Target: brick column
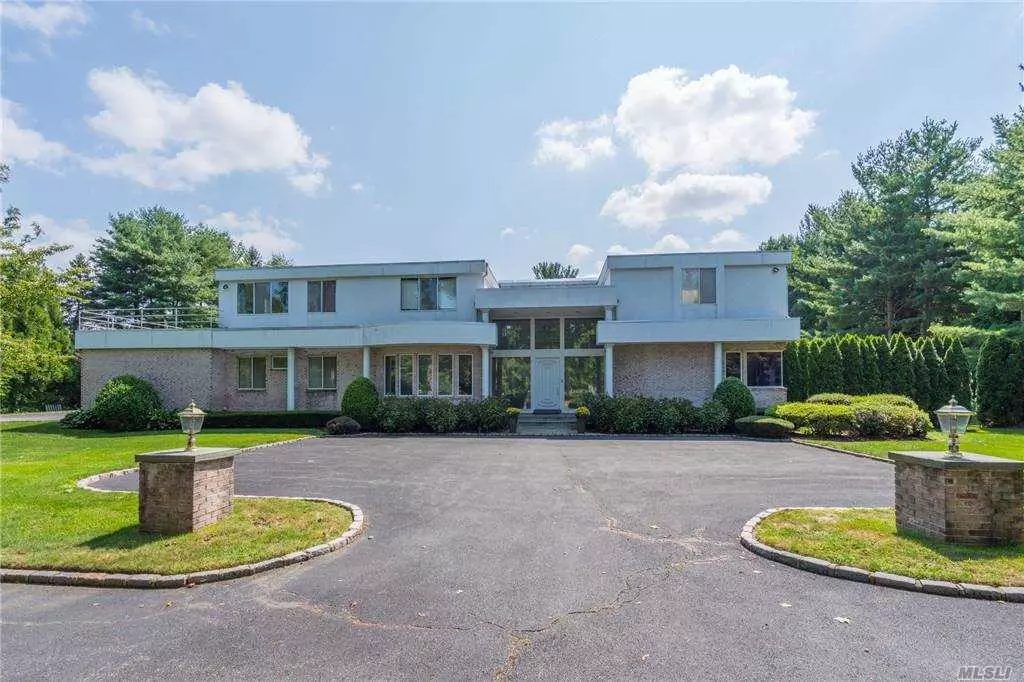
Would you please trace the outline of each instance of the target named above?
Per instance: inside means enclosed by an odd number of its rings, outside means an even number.
[[[234,472],[233,457],[237,450],[225,448],[198,448],[193,451],[166,451],[140,454],[135,457],[139,467],[139,514],[141,531],[172,534],[190,532],[221,519],[231,513],[234,487]]]
[[[985,544],[1018,543],[1024,541],[1024,462],[965,453],[961,458],[951,457],[941,452],[890,452],[889,456],[895,463],[895,502],[896,522],[898,530],[916,532],[942,541],[966,544]]]

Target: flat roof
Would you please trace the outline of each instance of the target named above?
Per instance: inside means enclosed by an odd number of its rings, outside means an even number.
[[[246,281],[272,279],[305,279],[431,275],[435,276],[469,274],[490,275],[490,270],[486,260],[475,260],[430,261],[414,262],[334,264],[324,265],[293,266],[270,268],[243,268],[219,269],[215,271],[215,281]]]

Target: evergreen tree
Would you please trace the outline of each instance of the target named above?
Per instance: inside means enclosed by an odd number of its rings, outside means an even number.
[[[804,378],[804,396],[808,397],[818,392],[818,388],[819,384],[818,377],[819,352],[818,339],[809,339],[805,338],[798,342],[801,361]]]
[[[843,392],[855,395],[865,394],[865,382],[863,374],[863,363],[861,358],[858,338],[854,335],[848,334],[843,336],[839,342],[840,351],[842,356],[843,364],[844,385]]]
[[[886,337],[876,336],[873,344],[876,352],[876,360],[880,378],[878,392],[885,393],[891,393],[895,392],[893,380],[894,375],[893,360],[893,351],[890,341]]]
[[[804,370],[798,342],[789,342],[783,353],[783,372],[784,382],[787,389],[787,400],[792,401],[801,401],[806,399]]]
[[[543,261],[534,265],[532,269],[535,279],[569,279],[576,278],[579,273],[579,268],[571,265],[564,265],[558,262],[549,262]]]
[[[929,410],[932,398],[931,372],[924,355],[921,343],[914,343],[910,345],[910,349],[913,359],[913,365],[915,384],[913,397],[916,403],[924,410]]]
[[[817,365],[818,383],[818,392],[843,392],[844,383],[843,357],[837,336],[826,338],[820,345],[819,359]]]
[[[1013,426],[1024,421],[1024,394],[1021,390],[1024,371],[1021,361],[1021,349],[1019,344],[1003,335],[992,335],[982,345],[979,357],[977,373],[977,400],[979,420],[985,425],[998,426]]]
[[[919,403],[922,409],[932,412],[949,400],[949,381],[945,371],[944,364],[937,351],[934,341],[931,337],[924,337],[921,342],[920,350],[929,379],[929,395],[927,403]]]
[[[969,406],[974,404],[972,385],[971,368],[964,348],[959,339],[953,337],[949,349],[944,356],[943,364],[947,379],[947,389],[948,395],[941,396],[941,403],[946,404],[953,396],[962,405]]]
[[[891,347],[890,376],[889,384],[893,393],[910,397],[915,396],[916,379],[914,373],[914,357],[906,337],[900,333],[893,337],[894,342]]]
[[[878,393],[883,392],[882,377],[879,364],[879,354],[877,346],[878,341],[878,337],[864,337],[860,343],[860,351],[863,370],[865,394]]]

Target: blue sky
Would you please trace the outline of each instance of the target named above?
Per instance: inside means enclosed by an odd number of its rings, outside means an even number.
[[[85,250],[112,213],[160,203],[303,263],[486,258],[500,278],[522,278],[536,260],[571,260],[593,274],[606,254],[648,250],[729,250],[753,247],[766,236],[794,229],[808,202],[825,203],[853,184],[848,168],[857,153],[930,117],[956,119],[964,134],[990,137],[989,117],[1020,105],[1016,63],[1023,61],[1021,4],[595,4],[65,3],[29,4],[4,3],[2,32],[3,155],[14,171],[4,199],[39,221],[51,236]]]

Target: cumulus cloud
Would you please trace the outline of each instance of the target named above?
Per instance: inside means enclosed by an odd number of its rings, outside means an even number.
[[[535,133],[539,140],[533,163],[538,165],[549,164],[561,164],[572,170],[582,170],[595,161],[604,158],[612,158],[615,154],[615,147],[611,137],[611,120],[606,114],[588,121],[573,121],[569,119],[562,119],[545,124]]]
[[[688,242],[684,239],[674,234],[666,234],[658,240],[650,247],[644,248],[637,250],[631,250],[620,244],[613,244],[607,251],[608,255],[620,255],[643,254],[684,252],[693,250]]]
[[[611,194],[601,209],[601,215],[613,217],[628,228],[656,231],[667,219],[691,217],[706,222],[727,222],[744,213],[750,205],[763,203],[771,192],[771,182],[762,175],[705,175],[682,173],[663,183],[649,179],[640,184],[619,189]]]
[[[137,30],[147,32],[159,36],[170,34],[170,29],[167,24],[157,21],[146,15],[138,9],[133,9],[129,16],[132,26]]]
[[[360,192],[364,191],[365,187],[361,181],[358,181],[350,185],[350,191],[355,192]]]
[[[0,102],[0,111],[2,111],[2,137],[0,139],[4,161],[23,162],[37,167],[52,168],[55,163],[70,155],[70,151],[62,144],[48,140],[40,133],[19,123],[24,113],[19,105],[3,98]]]
[[[309,196],[329,187],[325,171],[330,164],[326,156],[310,151],[311,140],[301,129],[291,114],[253,100],[239,83],[230,82],[225,86],[215,83],[205,84],[192,96],[176,92],[157,78],[138,75],[127,67],[109,70],[94,69],[88,76],[89,87],[102,104],[103,110],[86,120],[93,130],[122,144],[126,150],[114,156],[82,159],[85,167],[96,173],[125,177],[147,187],[174,190],[190,189],[218,177],[237,172],[269,172],[283,174],[292,185]]]
[[[203,223],[229,232],[232,237],[258,249],[263,254],[285,253],[289,254],[302,249],[301,244],[292,238],[288,228],[293,227],[294,223],[263,214],[259,209],[253,209],[243,215],[229,210],[215,214],[207,207],[201,207],[211,214],[203,219]]]
[[[0,15],[3,21],[23,29],[38,32],[44,39],[51,39],[58,36],[74,33],[78,27],[87,24],[90,18],[84,3],[79,1],[34,3],[16,1],[0,3]]]
[[[566,259],[572,264],[577,265],[581,264],[594,250],[589,246],[577,243],[572,245],[569,249],[566,255]]]
[[[502,239],[516,235],[516,229],[511,227],[507,227],[502,229],[499,235]]]
[[[734,229],[727,229],[714,234],[709,240],[709,247],[713,250],[747,250],[753,248],[753,244],[748,236]]]
[[[42,214],[34,214],[26,217],[23,221],[24,225],[38,224],[42,230],[40,244],[68,244],[71,248],[51,256],[47,259],[49,266],[63,269],[76,254],[90,252],[96,239],[102,236],[103,232],[92,229],[86,220],[80,218],[61,221]]]
[[[813,130],[816,114],[794,107],[795,94],[786,79],[775,75],[755,76],[744,73],[735,65],[691,80],[682,69],[661,67],[631,78],[615,116],[615,131],[629,142],[634,152],[655,173],[681,168],[710,171],[727,169],[743,163],[771,165],[799,152],[804,138]]]

